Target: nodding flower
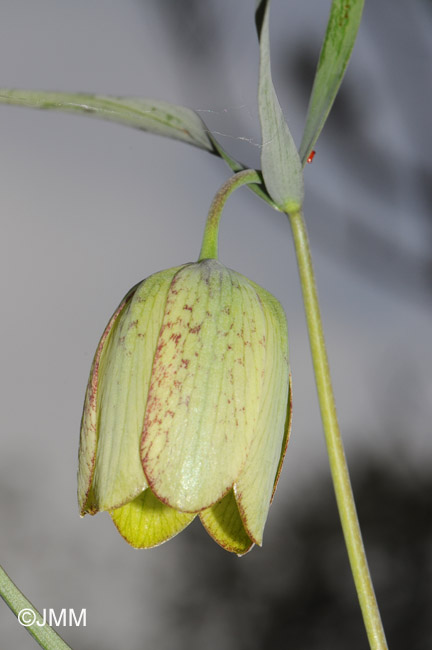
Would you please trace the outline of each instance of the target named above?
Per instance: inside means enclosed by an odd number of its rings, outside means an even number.
[[[197,516],[213,539],[227,550],[242,555],[255,544],[261,545],[264,526],[289,439],[291,403],[286,319],[282,307],[272,295],[240,274],[227,268],[215,259],[204,259],[198,262],[156,273],[134,287],[120,303],[101,338],[92,366],[83,410],[79,457],[78,496],[81,515],[108,511],[121,535],[134,547],[147,548],[158,545],[180,532]]]

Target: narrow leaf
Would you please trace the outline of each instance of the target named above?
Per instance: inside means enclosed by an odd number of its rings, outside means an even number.
[[[190,109],[158,100],[135,98],[98,96],[73,93],[0,89],[0,104],[16,105],[39,109],[47,109],[80,114],[118,123],[141,130],[183,141],[221,157],[234,172],[248,168],[229,156],[208,129],[197,113]],[[250,185],[249,188],[271,205],[276,208],[267,193],[258,185]]]
[[[354,44],[360,23],[364,4],[364,0],[333,0],[325,36],[320,55],[309,104],[305,128],[300,149],[300,156],[303,166],[320,134],[331,108],[343,78]]]
[[[298,153],[281,108],[272,82],[271,71],[269,35],[269,0],[263,0],[257,5],[256,16],[256,22],[260,45],[260,63],[258,97],[259,111],[263,141],[261,159],[263,177],[269,194],[278,207],[287,212],[296,211],[300,209],[303,199],[303,181],[301,165]]]
[[[221,157],[234,172],[249,168],[232,158],[223,148],[207,128],[205,124],[197,113],[190,109],[163,101],[137,98],[114,97],[69,93],[4,89],[0,89],[0,104],[16,105],[39,109],[46,109],[80,114],[118,123],[144,131],[165,136],[191,144],[212,154]],[[277,208],[262,186],[249,184],[250,189],[273,207]]]
[[[118,97],[72,93],[0,89],[0,103],[84,114],[101,119],[120,123],[131,127],[183,141],[213,153],[213,145],[208,135],[208,131],[200,117],[193,110],[163,101],[128,97]]]

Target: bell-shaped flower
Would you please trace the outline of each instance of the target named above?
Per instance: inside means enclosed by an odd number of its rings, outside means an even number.
[[[225,549],[240,554],[247,552],[254,543],[261,545],[263,530],[288,441],[290,424],[290,390],[286,320],[282,307],[272,295],[243,276],[227,268],[214,259],[205,259],[196,263],[156,273],[133,288],[125,297],[111,319],[100,341],[92,367],[83,412],[79,458],[78,493],[81,514],[108,511],[120,533],[133,547],[146,548],[160,544],[180,532],[198,515],[209,534]]]

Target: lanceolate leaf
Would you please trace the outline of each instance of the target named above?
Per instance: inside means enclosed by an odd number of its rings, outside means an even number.
[[[304,165],[323,127],[331,108],[343,78],[354,44],[361,19],[364,0],[333,0],[326,32],[318,64],[310,100],[304,133],[300,149],[300,157]]]
[[[198,114],[188,108],[171,104],[167,102],[130,97],[117,97],[76,93],[0,89],[0,103],[18,105],[42,109],[48,109],[89,115],[101,119],[120,123],[131,127],[183,141],[213,153],[214,148],[207,129]]]
[[[263,177],[269,194],[278,207],[287,212],[299,210],[303,200],[303,179],[300,159],[294,142],[286,122],[273,85],[271,74],[269,34],[269,0],[262,0],[257,4],[256,17],[256,22],[260,45],[260,64],[258,98],[262,135],[262,149],[261,160]]]
[[[115,122],[134,128],[183,141],[221,157],[234,172],[247,168],[243,164],[230,157],[209,131],[199,115],[191,109],[163,101],[138,98],[101,96],[76,93],[0,89],[0,104],[16,105],[39,109],[47,109],[80,114]],[[273,206],[272,201],[260,186],[251,184],[250,189]]]

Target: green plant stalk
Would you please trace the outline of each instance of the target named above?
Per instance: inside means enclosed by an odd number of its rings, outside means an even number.
[[[214,155],[220,156],[231,169],[234,173],[248,170],[248,168],[240,162],[232,158],[228,154],[212,135],[209,133],[208,135],[214,149]],[[276,210],[280,211],[276,204],[270,197],[262,184],[262,175],[260,181],[261,185],[250,184],[248,189],[252,191],[263,200]]]
[[[5,572],[0,566],[0,594],[13,613],[17,616],[23,610],[29,610],[30,616],[32,612],[34,616],[34,623],[26,627],[27,631],[33,636],[40,646],[46,650],[72,650],[49,625],[43,623],[43,618],[26,597],[20,591]]]
[[[338,423],[319,305],[314,273],[306,226],[301,211],[289,215],[294,241],[301,284],[317,390],[335,494],[352,572],[371,650],[386,650],[387,644],[368,566],[351,486],[348,468]]]
[[[226,183],[221,187],[215,196],[210,207],[206,223],[199,259],[198,262],[207,259],[218,259],[218,238],[220,219],[225,203],[234,190],[246,184],[259,185],[263,183],[262,176],[255,170],[247,169],[237,173],[230,177]]]

